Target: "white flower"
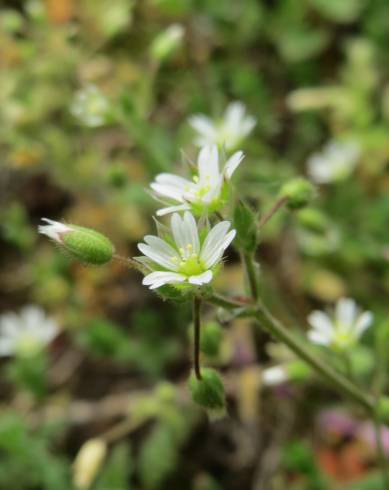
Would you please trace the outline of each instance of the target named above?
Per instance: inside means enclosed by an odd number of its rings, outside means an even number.
[[[345,179],[352,173],[357,163],[360,153],[360,147],[354,142],[331,141],[325,146],[322,152],[313,154],[308,161],[308,173],[310,177],[315,183],[322,184],[328,183]]]
[[[264,369],[262,373],[262,380],[265,385],[270,386],[276,386],[285,383],[289,378],[287,370],[284,365],[279,365]]]
[[[108,100],[104,94],[94,85],[90,84],[76,92],[75,96],[70,108],[72,115],[78,119],[85,125],[89,127],[98,127],[103,125],[106,123],[107,115],[110,105]]]
[[[143,243],[138,244],[138,249],[146,256],[137,258],[142,264],[147,266],[152,272],[144,277],[143,284],[152,289],[158,288],[166,284],[176,285],[181,284],[200,285],[208,283],[212,280],[216,267],[220,261],[224,252],[235,236],[236,230],[229,230],[231,222],[225,221],[220,222],[209,231],[203,240],[200,240],[196,222],[191,212],[185,212],[183,219],[177,212],[171,216],[171,230],[173,239],[170,243],[156,236],[146,235]]]
[[[197,174],[193,176],[193,181],[176,175],[168,173],[162,173],[158,175],[155,180],[150,186],[157,196],[170,200],[172,205],[170,205],[157,211],[157,215],[161,216],[172,212],[192,209],[197,214],[202,214],[204,211],[213,212],[219,209],[225,204],[228,191],[228,187],[226,184],[231,178],[234,172],[240,164],[244,157],[243,152],[239,151],[233,154],[227,161],[221,171],[219,167],[219,152],[216,145],[210,145],[202,148],[199,153],[197,163]]]
[[[359,339],[364,332],[373,322],[373,316],[371,312],[367,311],[361,313],[356,303],[353,299],[345,298],[338,299],[335,309],[334,314],[331,316],[321,311],[315,311],[310,314],[308,318],[308,322],[312,328],[308,332],[308,338],[314,343],[327,346],[342,351],[354,345]]]
[[[207,116],[200,114],[189,117],[189,123],[198,134],[195,140],[195,144],[201,147],[210,144],[215,144],[224,146],[228,150],[232,150],[237,147],[242,140],[250,134],[256,124],[256,120],[253,116],[246,115],[246,107],[240,102],[232,102],[227,107],[221,120],[216,122]]]
[[[0,356],[7,356],[22,353],[32,353],[37,351],[52,341],[59,331],[59,327],[55,321],[47,317],[41,308],[36,306],[31,305],[23,308],[19,315],[11,312],[0,315]]]

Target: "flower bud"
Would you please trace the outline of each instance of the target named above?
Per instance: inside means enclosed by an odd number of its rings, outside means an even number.
[[[384,396],[378,401],[377,412],[379,417],[382,422],[386,424],[389,422],[389,398],[388,396]]]
[[[207,409],[219,411],[225,409],[225,396],[223,383],[219,375],[215,370],[208,368],[204,368],[201,370],[202,380],[198,380],[194,374],[191,375],[189,382],[189,387],[194,401],[201,406]]]
[[[158,35],[154,40],[151,46],[150,51],[152,57],[157,61],[162,61],[170,57],[174,52],[180,45],[184,34],[184,28],[179,24],[172,24],[165,30]]]
[[[105,441],[99,438],[93,438],[84,443],[77,455],[73,465],[73,481],[76,487],[80,489],[89,489],[93,482],[106,456],[107,448]]]
[[[218,323],[214,322],[209,322],[202,327],[201,337],[200,342],[200,350],[208,356],[213,357],[217,356],[219,352],[220,346],[222,340],[223,332],[221,327]]]
[[[288,198],[287,206],[291,209],[298,209],[303,207],[307,205],[314,195],[314,188],[312,184],[306,179],[298,177],[287,182],[281,189],[281,196]]]
[[[112,259],[115,250],[113,245],[107,237],[92,229],[82,227],[74,225],[68,225],[48,219],[43,218],[48,224],[39,226],[38,231],[52,239],[65,249],[72,257],[77,259],[84,263],[94,265],[102,265],[108,262]]]

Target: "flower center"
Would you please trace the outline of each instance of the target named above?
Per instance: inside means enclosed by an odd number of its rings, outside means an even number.
[[[181,248],[178,250],[182,259],[180,261],[176,256],[171,260],[178,265],[178,272],[187,276],[198,275],[205,271],[204,265],[200,259],[198,254],[193,252],[193,248],[192,244],[187,244],[185,248]]]
[[[338,348],[341,349],[345,348],[351,345],[352,345],[355,340],[355,338],[352,332],[342,329],[338,329],[335,333],[335,334],[333,338],[333,345]]]

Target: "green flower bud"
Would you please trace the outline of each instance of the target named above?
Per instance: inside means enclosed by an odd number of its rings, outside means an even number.
[[[192,395],[192,399],[199,405],[207,409],[214,410],[223,410],[225,407],[225,395],[223,383],[219,375],[215,370],[208,368],[204,368],[201,370],[202,380],[197,379],[194,373],[191,376],[189,382],[189,387]]]
[[[385,396],[384,396],[378,401],[377,412],[379,417],[382,422],[387,423],[389,422],[389,397]]]
[[[215,322],[206,323],[202,328],[200,343],[200,350],[205,354],[210,357],[214,357],[218,355],[223,335],[223,331],[221,326]]]
[[[162,61],[170,57],[174,52],[181,44],[184,33],[184,28],[179,24],[173,24],[164,31],[159,34],[154,40],[151,46],[150,52],[152,57],[153,58],[158,61]]]
[[[315,190],[313,185],[306,179],[299,177],[291,180],[284,184],[281,189],[281,196],[288,198],[287,206],[291,209],[299,209],[307,205],[314,196]]]
[[[51,238],[64,248],[72,257],[77,259],[86,264],[97,265],[103,265],[111,260],[115,251],[114,246],[107,237],[94,230],[74,225],[66,225],[62,223],[43,218],[48,224],[39,226],[37,231]]]

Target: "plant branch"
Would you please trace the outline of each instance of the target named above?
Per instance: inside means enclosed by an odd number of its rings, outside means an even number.
[[[201,303],[201,299],[197,297],[194,297],[193,302],[193,314],[194,336],[194,369],[195,375],[198,380],[202,379],[200,367],[200,335],[201,321],[200,317]]]
[[[285,205],[288,200],[289,199],[285,196],[279,198],[267,212],[261,218],[258,224],[258,229],[260,230],[265,225],[266,225],[269,220],[276,214],[279,209]]]

